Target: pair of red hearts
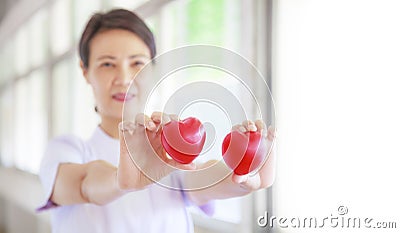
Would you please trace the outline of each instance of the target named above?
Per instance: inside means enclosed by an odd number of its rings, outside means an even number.
[[[204,127],[200,121],[194,117],[190,117],[180,121],[172,121],[164,125],[161,136],[162,144],[166,152],[176,161],[183,164],[187,164],[193,161],[200,153],[204,145],[206,137],[206,133]],[[250,131],[243,133],[237,131],[233,131],[224,138],[222,148],[223,158],[226,164],[233,170],[235,174],[242,175],[247,174],[257,169],[264,160],[267,153],[267,149],[264,143],[262,143],[262,135],[258,132],[252,132]]]

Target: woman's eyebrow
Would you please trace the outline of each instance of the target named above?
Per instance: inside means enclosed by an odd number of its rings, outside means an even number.
[[[141,58],[144,58],[149,59],[149,57],[143,54],[137,54],[129,56],[129,59],[139,58],[137,57]]]
[[[115,60],[116,58],[116,57],[109,55],[104,55],[99,57],[98,56],[97,60],[107,59],[111,59]]]

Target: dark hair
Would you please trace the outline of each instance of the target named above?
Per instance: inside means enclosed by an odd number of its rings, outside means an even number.
[[[156,51],[155,43],[153,34],[141,18],[134,13],[130,11],[122,9],[115,9],[105,13],[97,13],[92,16],[88,22],[81,37],[79,44],[79,54],[82,61],[85,67],[89,67],[89,46],[92,39],[98,32],[111,29],[122,29],[127,30],[136,34],[147,45],[150,50],[151,59],[155,57]]]

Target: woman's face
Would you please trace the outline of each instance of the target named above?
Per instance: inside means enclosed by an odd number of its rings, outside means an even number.
[[[147,63],[151,60],[150,51],[146,44],[135,34],[129,31],[120,29],[110,29],[99,33],[94,36],[90,43],[89,64],[87,68],[82,67],[84,76],[93,89],[96,104],[98,111],[102,118],[106,117],[111,119],[120,120],[122,116],[122,108],[125,100],[130,105],[140,104],[139,92],[144,88],[145,83],[138,80],[133,80],[137,72]],[[129,86],[133,79],[131,86]],[[129,87],[129,93],[127,93]]]

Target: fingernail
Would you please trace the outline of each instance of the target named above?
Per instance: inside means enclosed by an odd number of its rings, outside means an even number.
[[[154,129],[156,126],[151,120],[148,125],[149,125],[149,128]]]
[[[247,181],[247,176],[239,176],[237,180],[239,184],[240,183],[243,183]]]
[[[249,131],[257,131],[257,127],[254,125],[249,125]]]

